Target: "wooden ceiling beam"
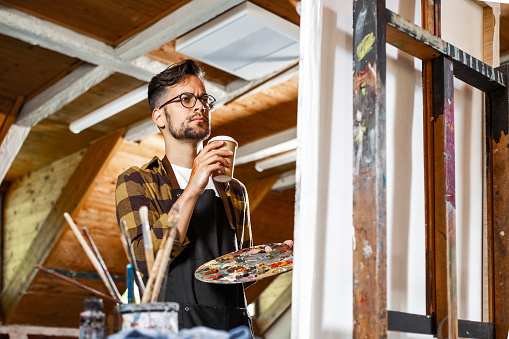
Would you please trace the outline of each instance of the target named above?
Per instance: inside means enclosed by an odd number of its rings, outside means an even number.
[[[3,159],[0,163],[0,182],[2,182],[9,169],[20,149],[27,137],[29,133],[31,128],[12,124],[7,133],[0,146],[0,159]]]
[[[252,213],[267,194],[271,189],[275,182],[279,179],[280,175],[273,176],[254,181],[246,185],[246,189],[248,193],[249,201],[249,205],[250,213]]]
[[[8,132],[15,119],[15,118],[19,111],[23,103],[25,97],[19,96],[15,102],[9,113],[4,115],[0,113],[0,144],[1,144]]]
[[[5,131],[5,138],[0,137],[0,155],[3,161],[0,164],[0,182],[2,182],[5,176],[22,146],[31,128],[40,121],[54,113],[64,106],[72,101],[92,87],[100,82],[110,75],[113,72],[100,66],[94,66],[89,64],[85,64],[80,66],[50,87],[23,105],[13,125],[7,127],[12,129],[8,130],[2,127],[2,135]]]
[[[155,74],[164,69],[167,65],[144,56],[138,58],[130,61],[121,60],[116,57],[113,47],[98,40],[79,33],[72,30],[3,5],[0,5],[0,33],[20,40],[33,45],[37,45],[50,50],[72,57],[79,59],[92,64],[102,66],[111,70],[134,77],[143,81],[148,81]]]
[[[89,64],[83,64],[67,75],[59,80],[53,85],[36,96],[25,104],[15,122],[16,124],[21,126],[32,127],[42,120],[53,114],[66,105],[87,91],[92,87],[101,82],[114,72],[101,66],[97,66]]]
[[[11,280],[7,283],[0,297],[1,304],[7,321],[25,292],[32,282],[38,272],[35,268],[36,263],[42,266],[67,225],[62,213],[67,212],[74,216],[91,191],[97,177],[108,165],[117,147],[121,145],[123,130],[110,136],[93,143],[86,152],[81,162],[65,187],[63,191],[30,247],[24,259]]]

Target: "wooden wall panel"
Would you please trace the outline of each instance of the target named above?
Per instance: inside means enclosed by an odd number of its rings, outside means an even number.
[[[112,154],[119,144],[123,131],[120,131],[90,145],[87,151],[58,198],[35,238],[12,277],[7,283],[2,293],[1,298],[2,305],[7,321],[15,311],[16,307],[37,275],[35,265],[43,263],[50,254],[54,246],[62,234],[67,224],[63,216],[65,211],[74,216],[86,200],[97,177],[103,168],[105,168],[111,159]]]
[[[108,268],[113,275],[125,276],[125,267],[127,260],[119,239],[118,227],[116,223],[114,191],[118,175],[132,165],[140,166],[147,162],[155,155],[161,157],[164,153],[164,143],[160,135],[155,135],[139,143],[124,141],[119,145],[108,164],[95,179],[87,198],[83,202],[80,209],[75,212],[74,219],[78,227],[86,226],[91,234]],[[18,304],[16,311],[10,319],[11,322],[23,321],[48,326],[78,326],[79,314],[83,309],[83,299],[91,295],[87,292],[42,273],[38,273],[26,293]],[[44,266],[65,270],[96,273],[94,269],[67,225],[62,235],[45,261]],[[80,281],[106,293],[108,293],[102,281],[81,279]],[[106,312],[109,316],[117,317],[114,305],[107,300],[105,304]],[[121,293],[125,290],[125,283],[116,283]],[[47,316],[45,307],[51,310],[53,316]],[[42,307],[33,307],[35,303],[40,303]]]
[[[19,264],[43,223],[50,212],[63,189],[74,171],[83,157],[83,152],[79,152],[58,160],[51,164],[22,177],[14,182],[11,186],[6,198],[5,209],[4,246],[5,250],[4,265],[4,284],[11,279]]]

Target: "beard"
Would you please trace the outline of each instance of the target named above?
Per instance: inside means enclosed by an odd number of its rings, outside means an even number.
[[[193,140],[202,141],[209,137],[211,132],[210,120],[204,115],[200,113],[195,114],[185,119],[179,127],[175,126],[172,121],[168,113],[165,111],[166,120],[168,124],[168,128],[170,133],[175,139],[180,140],[184,140],[188,139]],[[205,127],[198,126],[196,127],[189,126],[189,124],[197,116],[203,117],[207,126]]]

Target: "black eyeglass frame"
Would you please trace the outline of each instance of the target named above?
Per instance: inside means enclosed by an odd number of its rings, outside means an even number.
[[[204,106],[205,111],[206,110],[213,110],[216,100],[213,96],[208,94],[204,94],[200,97],[196,97],[193,93],[185,92],[167,101],[160,106],[159,109],[161,109],[165,106],[170,103],[174,100],[178,98],[183,107],[188,108],[192,108],[195,106],[198,99],[201,101]],[[185,105],[184,104],[182,100],[182,95],[190,95],[194,97],[194,101],[193,105],[189,107]],[[204,102],[203,98],[210,98],[213,100],[210,108],[205,107],[206,104],[207,106],[207,102]]]

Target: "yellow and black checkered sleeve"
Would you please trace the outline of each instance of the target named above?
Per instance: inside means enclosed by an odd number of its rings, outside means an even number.
[[[139,210],[141,206],[146,206],[149,212],[148,214],[154,253],[156,255],[159,248],[160,248],[163,236],[168,227],[168,212],[171,207],[171,197],[168,189],[166,196],[157,196],[157,191],[154,187],[156,181],[150,173],[144,173],[139,168],[133,167],[123,173],[118,177],[115,195],[116,199],[117,221],[120,225],[120,220],[125,220],[127,225],[132,246],[140,272],[146,276],[148,275],[145,254],[143,235]],[[183,243],[176,238],[173,247],[171,257],[174,258],[186,247],[189,242],[187,237]]]

